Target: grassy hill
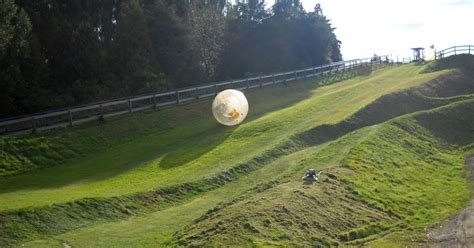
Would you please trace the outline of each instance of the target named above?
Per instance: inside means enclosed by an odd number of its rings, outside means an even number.
[[[408,235],[421,240],[423,228],[440,221],[463,208],[469,197],[469,188],[463,174],[463,160],[465,155],[473,152],[474,116],[468,114],[474,110],[474,84],[470,75],[458,70],[437,70],[412,64],[381,69],[370,74],[324,86],[316,79],[247,92],[250,106],[250,117],[241,125],[232,129],[217,125],[209,110],[210,100],[171,108],[159,112],[152,111],[109,120],[104,123],[87,125],[30,136],[1,138],[0,176],[0,245],[18,244],[31,240],[26,246],[62,246],[64,242],[75,247],[108,246],[133,246],[227,244],[265,245],[346,244],[365,242],[392,242]],[[300,179],[306,167],[323,168],[325,175],[322,181],[312,185],[304,185]]]
[[[431,122],[441,117],[446,119],[444,127],[450,127],[447,132],[466,132],[474,130],[474,125],[465,123],[474,123],[474,116],[464,118],[458,114],[474,111],[474,101],[470,100],[396,119],[383,124],[361,129],[344,136],[323,149],[312,152],[295,167],[302,171],[308,167],[324,168],[326,175],[321,182],[313,185],[306,185],[299,180],[298,174],[291,173],[271,185],[255,189],[239,199],[216,210],[210,211],[176,234],[175,240],[170,244],[200,246],[207,244],[287,245],[318,245],[355,244],[372,240],[389,234],[398,235],[407,241],[423,239],[423,228],[431,223],[440,221],[457,211],[461,210],[469,200],[469,186],[464,178],[463,163],[466,152],[461,148],[448,143],[434,132]],[[350,147],[339,160],[339,165],[328,166],[324,158],[341,150],[350,143]],[[461,143],[474,141],[473,132]]]

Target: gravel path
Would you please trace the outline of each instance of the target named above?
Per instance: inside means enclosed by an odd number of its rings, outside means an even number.
[[[438,227],[434,229],[428,231],[427,236],[431,247],[461,247],[474,248],[474,199],[471,199],[470,205],[465,209],[458,215],[451,218],[443,223]],[[466,166],[468,170],[469,175],[469,179],[474,183],[474,155],[472,155],[466,159]]]

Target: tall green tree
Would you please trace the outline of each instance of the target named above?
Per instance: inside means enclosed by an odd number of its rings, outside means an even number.
[[[265,10],[263,1],[247,1],[237,3],[229,12],[227,19],[225,41],[218,72],[220,79],[225,79],[274,72],[319,65],[340,60],[340,44],[328,19],[322,15],[322,11],[306,12],[299,1],[293,0],[281,0],[275,2],[272,8],[272,12]]]
[[[270,13],[265,9],[265,2],[262,0],[251,0],[249,1],[238,2],[227,10],[226,22],[226,26],[222,51],[218,68],[218,79],[225,79],[234,78],[252,74],[257,70],[261,70],[257,67],[260,60],[256,58],[263,40],[262,31],[262,22],[266,19],[270,17]]]
[[[104,38],[105,29],[99,19],[99,15],[107,16],[103,10],[103,6],[108,6],[112,0],[98,1],[66,1],[62,0],[48,1],[26,1],[22,0],[18,3],[26,10],[31,18],[33,25],[32,36],[34,45],[33,54],[35,58],[35,68],[44,68],[48,78],[43,80],[36,78],[31,80],[39,84],[42,89],[47,89],[56,97],[46,97],[42,102],[43,108],[60,107],[101,99],[100,88],[105,87],[101,84],[103,75],[107,73],[106,64],[107,50]]]
[[[29,37],[31,29],[31,23],[26,13],[15,4],[13,0],[0,0],[0,76],[1,80],[0,87],[0,107],[1,111],[0,115],[5,115],[17,112],[17,107],[15,104],[16,96],[19,91],[29,91],[28,86],[23,76],[22,64],[29,57],[30,53]]]
[[[300,17],[305,14],[305,12],[301,2],[298,0],[276,0],[272,8],[275,17],[285,18]]]
[[[115,72],[119,77],[121,83],[119,85],[120,91],[130,94],[135,94],[154,89],[161,73],[161,69],[153,57],[151,40],[150,40],[148,27],[142,7],[138,0],[123,0],[121,4],[121,9],[113,41],[114,42],[112,59],[110,62],[115,66]]]
[[[200,60],[208,78],[210,79],[214,79],[216,75],[216,69],[219,63],[219,59],[223,48],[225,25],[224,11],[227,6],[227,2],[224,0],[190,0],[187,9],[187,21],[192,31],[193,38],[194,36],[193,44],[199,52]]]
[[[319,7],[313,12],[305,12],[299,0],[277,0],[271,8],[266,8],[264,0],[242,0],[232,5],[226,0],[39,0],[0,0],[0,71],[2,91],[0,96],[1,116],[28,113],[95,101],[190,85],[216,79],[227,79],[294,69],[300,67],[315,66],[341,59],[340,46],[329,21]]]
[[[145,5],[145,11],[152,48],[153,56],[162,69],[167,81],[175,87],[180,87],[194,83],[198,83],[202,81],[204,76],[204,71],[199,62],[199,54],[197,49],[192,44],[193,41],[190,29],[185,24],[180,17],[176,15],[172,5],[170,6],[165,2],[158,0],[150,0]]]

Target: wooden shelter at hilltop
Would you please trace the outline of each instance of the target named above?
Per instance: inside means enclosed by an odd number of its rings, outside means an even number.
[[[415,48],[411,48],[413,51],[413,61],[424,61],[424,52],[425,48],[421,47],[417,47]]]

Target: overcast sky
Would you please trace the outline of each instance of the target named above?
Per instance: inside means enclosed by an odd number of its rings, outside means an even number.
[[[356,1],[346,0],[301,0],[306,10],[313,10],[316,3],[320,3],[324,13],[332,22],[338,39],[342,41],[342,51],[344,59],[348,59],[372,56],[375,53],[379,55],[386,54],[393,54],[395,60],[398,53],[400,59],[407,56],[412,56],[411,47],[425,47],[429,53],[429,46],[434,44],[436,49],[440,50],[455,45],[474,45],[474,0],[393,0],[389,1],[375,0],[360,0]],[[267,7],[271,7],[275,0],[266,0]]]

